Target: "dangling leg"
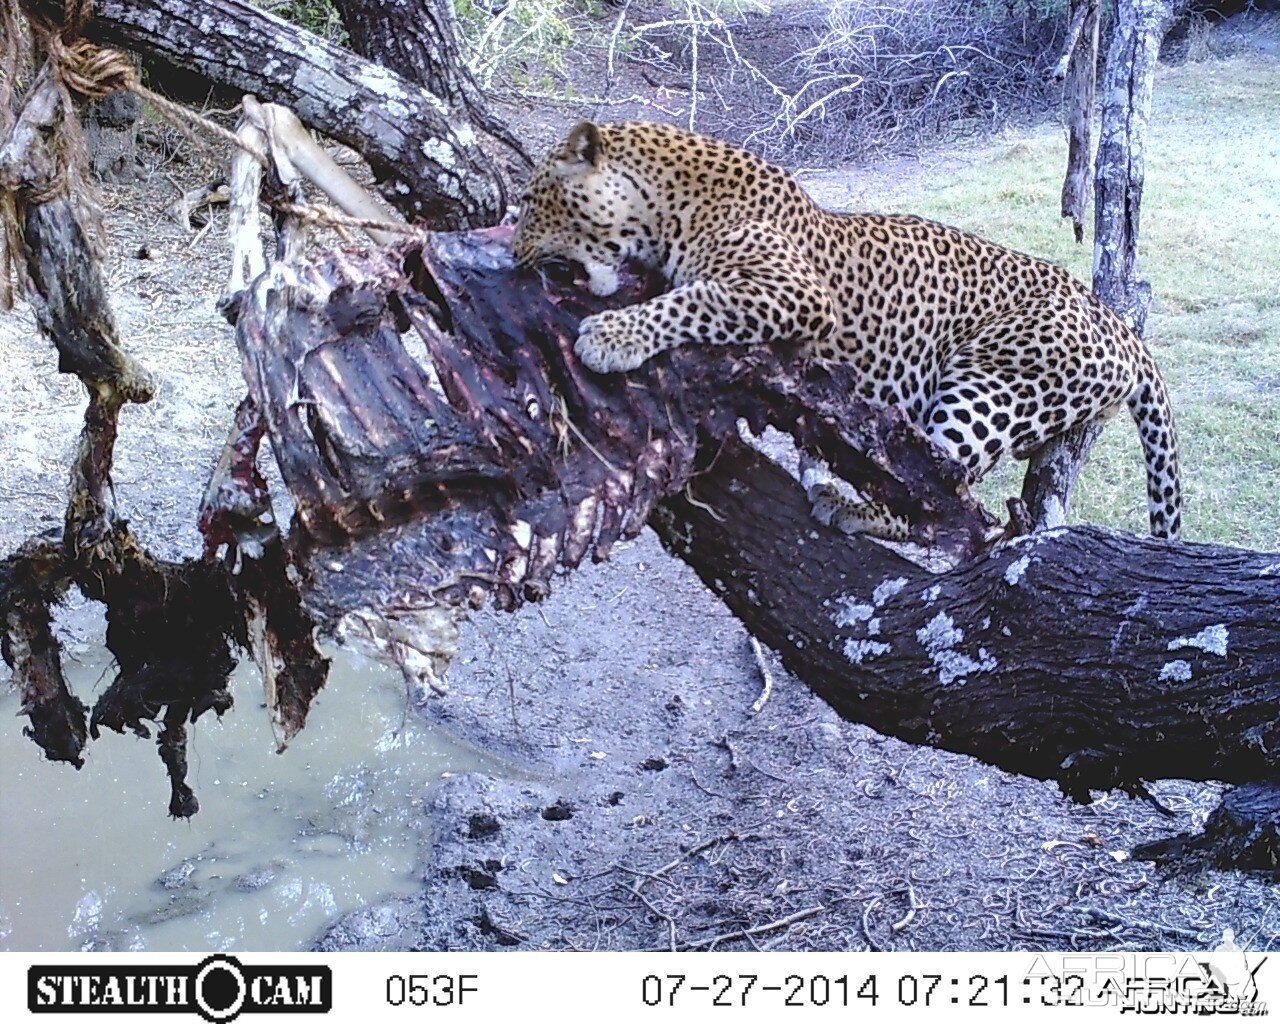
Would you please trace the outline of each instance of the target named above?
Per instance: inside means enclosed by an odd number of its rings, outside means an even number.
[[[849,535],[866,534],[888,540],[903,541],[908,539],[910,524],[905,518],[897,515],[878,503],[850,498],[837,488],[826,465],[801,451],[800,456],[800,480],[811,503],[811,513],[816,520]]]
[[[1114,416],[1134,388],[1133,371],[1124,352],[1099,337],[1087,305],[1062,300],[1061,296],[1045,296],[1011,317],[989,324],[951,357],[925,410],[921,427],[938,447],[967,468],[971,483],[980,480],[1005,453],[1024,460],[1049,440],[1081,423]],[[811,473],[805,483],[816,517],[850,533],[866,533],[894,540],[906,539],[907,522],[874,502],[854,502],[837,491],[828,476]],[[1045,303],[1051,306],[1052,331],[1046,331]]]
[[[924,428],[933,443],[967,467],[971,482],[980,481],[1004,453],[1024,460],[1050,440],[1082,423],[1114,417],[1132,388],[1132,377],[1118,354],[1107,352],[1083,360],[1076,355],[1089,341],[1088,327],[1068,321],[1051,340],[1037,327],[1033,309],[1020,320],[990,325],[988,333],[957,353],[945,370],[926,412]]]

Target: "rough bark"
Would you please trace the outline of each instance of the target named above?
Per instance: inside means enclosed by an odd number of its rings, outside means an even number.
[[[1111,42],[1103,78],[1098,152],[1096,159],[1093,288],[1139,335],[1143,332],[1151,298],[1150,284],[1139,277],[1137,249],[1145,174],[1145,148],[1152,101],[1152,92],[1160,45],[1170,26],[1189,4],[1189,0],[1117,0],[1117,22]]]
[[[806,498],[789,476],[746,447],[725,446],[686,494],[671,496],[652,521],[665,545],[688,562],[759,639],[776,648],[787,667],[844,716],[905,740],[966,753],[1013,772],[1058,781],[1067,794],[1086,801],[1090,789],[1139,789],[1143,779],[1169,777],[1239,781],[1280,779],[1280,726],[1273,711],[1280,694],[1280,556],[1207,545],[1174,544],[1085,526],[1024,536],[941,576],[926,572],[873,541],[847,541],[805,522]]]
[[[135,175],[137,130],[142,110],[141,101],[134,93],[118,91],[90,104],[85,112],[84,124],[90,167],[97,178],[105,182],[120,183],[132,181]]]
[[[1055,71],[1055,77],[1064,79],[1064,104],[1067,108],[1068,160],[1061,198],[1061,213],[1064,218],[1071,218],[1077,243],[1083,241],[1084,223],[1090,195],[1093,165],[1092,142],[1093,109],[1095,100],[1099,26],[1098,0],[1072,0],[1070,29],[1063,57]]]
[[[246,0],[99,0],[83,34],[94,41],[142,52],[241,91],[291,107],[310,127],[359,151],[371,164],[383,197],[408,217],[443,229],[496,223],[507,209],[508,197],[501,171],[479,142],[484,129],[431,91],[263,11]]]
[[[457,21],[451,0],[333,0],[355,52],[393,71],[401,77],[424,86],[447,103],[451,109],[465,111],[470,119],[492,137],[503,144],[522,165],[529,166],[530,160],[521,143],[494,112],[469,71],[460,51]]]

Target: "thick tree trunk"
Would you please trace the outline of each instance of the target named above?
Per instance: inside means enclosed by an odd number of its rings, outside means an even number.
[[[83,33],[92,40],[142,52],[241,91],[291,107],[309,126],[357,150],[370,162],[384,197],[406,216],[443,229],[496,223],[509,202],[502,173],[479,141],[485,129],[431,91],[267,13],[245,0],[99,0]]]
[[[1090,527],[1033,533],[941,576],[922,570],[881,545],[812,529],[804,494],[789,475],[743,445],[725,444],[687,492],[667,498],[652,521],[665,545],[688,562],[755,635],[776,649],[789,669],[845,716],[902,739],[961,752],[1021,774],[1058,781],[1069,795],[1087,800],[1089,789],[1136,788],[1144,778],[1179,778],[1280,781],[1280,725],[1274,712],[1280,697],[1280,556],[1205,545],[1174,544]]]
[[[777,648],[788,667],[845,716],[904,739],[970,754],[1007,770],[1058,782],[1078,800],[1099,787],[1141,791],[1144,778],[1280,781],[1280,624],[1280,555],[1165,542],[1088,528],[1044,532],[1014,540],[938,576],[871,540],[853,541],[814,522],[798,483],[736,439],[735,417],[791,430],[805,447],[833,460],[843,475],[933,518],[942,536],[965,538],[970,506],[918,488],[947,465],[917,460],[918,431],[892,434],[892,413],[850,399],[842,380],[827,380],[764,349],[682,348],[659,357],[624,382],[585,373],[569,353],[576,320],[594,302],[572,286],[552,284],[548,295],[510,265],[495,240],[439,237],[397,267],[342,257],[309,274],[305,300],[262,279],[240,307],[237,328],[254,394],[306,529],[333,547],[309,554],[309,599],[320,618],[332,621],[376,595],[396,595],[389,616],[438,615],[495,597],[507,607],[542,596],[554,570],[633,532],[664,495],[649,521],[758,637]],[[419,331],[445,393],[421,383],[398,340],[406,322]],[[556,380],[561,406],[544,389]]]
[[[458,47],[456,18],[449,0],[333,0],[354,52],[386,67],[402,77],[426,87],[452,107],[464,108],[474,93],[474,84],[469,78]]]
[[[233,311],[253,401],[214,483],[202,527],[214,548],[225,545],[251,560],[264,546],[253,499],[262,489],[252,464],[265,427],[300,514],[290,541],[309,609],[331,627],[361,608],[388,627],[383,640],[447,661],[460,615],[489,598],[509,608],[544,595],[554,574],[640,530],[649,516],[670,548],[688,560],[755,633],[778,649],[788,666],[845,716],[905,739],[971,754],[1011,771],[1056,780],[1077,799],[1109,786],[1140,792],[1144,779],[1169,776],[1274,783],[1280,779],[1280,625],[1280,555],[1153,541],[1088,528],[1040,533],[981,554],[984,521],[959,485],[960,477],[896,411],[858,402],[846,378],[766,349],[688,347],[665,353],[625,380],[588,374],[570,352],[578,318],[600,305],[580,287],[513,270],[498,231],[475,236],[441,236],[395,260],[389,253],[334,253],[311,267],[294,263],[259,278]],[[787,474],[736,440],[737,417],[788,430],[842,474],[921,525],[925,538],[969,557],[948,574],[931,574],[873,541],[852,541],[812,521],[803,492]],[[154,687],[172,668],[147,650],[192,647],[164,605],[146,608],[130,667],[95,721],[127,722],[168,710],[161,749],[175,774],[175,808],[192,807],[181,781],[180,723],[223,693],[217,676],[190,676],[199,686],[177,698]],[[59,690],[41,643],[40,601],[19,583],[43,563],[20,556],[9,564],[10,636],[27,654],[23,674],[33,698]],[[43,736],[52,751],[83,712],[54,698]],[[410,328],[422,337],[433,375],[408,354],[400,338]],[[634,281],[614,301],[634,300],[645,288]],[[292,715],[306,716],[306,692]]]

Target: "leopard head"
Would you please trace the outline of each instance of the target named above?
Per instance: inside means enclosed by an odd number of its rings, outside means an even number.
[[[559,259],[581,264],[587,272],[589,289],[596,295],[609,295],[618,289],[618,270],[627,258],[651,259],[654,238],[653,205],[639,177],[610,156],[608,137],[594,123],[584,122],[576,126],[561,145],[546,156],[533,172],[521,203],[512,245],[516,258],[523,266],[549,259]]]

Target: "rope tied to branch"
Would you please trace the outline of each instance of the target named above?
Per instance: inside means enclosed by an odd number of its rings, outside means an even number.
[[[118,89],[127,89],[149,104],[197,144],[207,145],[207,141],[189,129],[197,128],[247,153],[266,169],[271,169],[271,161],[267,153],[238,134],[142,85],[132,61],[121,51],[99,46],[79,37],[68,43],[59,32],[48,32],[45,37],[47,53],[60,86],[91,100],[99,99]],[[422,229],[394,222],[348,216],[323,205],[290,203],[266,198],[267,202],[280,212],[292,215],[316,226],[339,230],[346,228],[372,229],[412,236],[421,234]],[[93,0],[76,0],[74,20],[68,24],[77,34],[92,8]]]
[[[76,208],[76,218],[95,257],[101,257],[105,247],[101,223],[101,200],[87,167],[87,153],[83,129],[75,108],[75,95],[97,100],[137,80],[131,60],[118,51],[98,47],[81,37],[82,28],[92,15],[94,0],[69,0],[64,4],[33,2],[22,6],[5,2],[0,20],[0,34],[5,37],[6,74],[0,77],[0,139],[11,139],[16,122],[12,99],[14,88],[33,64],[32,57],[39,48],[47,57],[44,71],[51,79],[58,95],[58,115],[32,121],[31,130],[48,130],[49,145],[47,158],[33,165],[24,146],[7,153],[0,163],[0,309],[11,309],[13,304],[13,281],[24,282],[22,221],[26,208],[66,197]]]
[[[121,51],[95,44],[81,36],[82,29],[92,15],[94,0],[70,0],[66,5],[65,20],[57,25],[33,14],[32,27],[44,50],[55,78],[70,103],[70,93],[78,94],[88,100],[98,100],[119,89],[128,90],[147,102],[196,142],[203,144],[204,140],[188,131],[193,125],[249,153],[265,166],[266,156],[244,142],[233,132],[214,121],[182,106],[143,85],[132,60]],[[64,110],[64,119],[73,117],[73,110]]]
[[[55,76],[62,86],[90,100],[98,100],[119,89],[141,88],[131,61],[119,51],[97,46],[82,38],[65,43],[59,34],[50,34],[46,39],[47,53]]]

